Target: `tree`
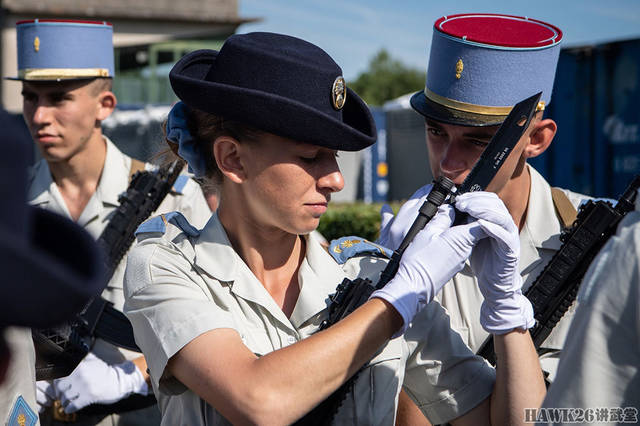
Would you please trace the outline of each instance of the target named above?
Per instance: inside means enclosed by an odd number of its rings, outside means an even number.
[[[425,73],[408,67],[401,62],[392,58],[385,49],[381,49],[370,61],[368,70],[360,74],[355,81],[348,85],[355,91],[370,105],[375,106],[379,106],[387,101],[408,93],[418,91],[424,86],[425,78]]]

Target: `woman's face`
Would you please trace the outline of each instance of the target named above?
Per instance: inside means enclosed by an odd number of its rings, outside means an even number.
[[[272,226],[293,234],[307,234],[318,226],[321,215],[325,212],[332,193],[343,189],[344,181],[336,160],[337,151],[305,143],[301,143],[271,134],[263,134],[258,141],[243,143],[241,150],[246,173],[246,179],[241,186],[253,220],[263,225]]]

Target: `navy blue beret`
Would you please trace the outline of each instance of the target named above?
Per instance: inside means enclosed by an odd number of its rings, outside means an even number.
[[[358,95],[346,86],[341,69],[325,51],[310,43],[291,36],[262,32],[232,35],[219,51],[199,50],[186,55],[171,70],[170,79],[173,90],[182,101],[190,107],[250,125],[261,130],[298,141],[338,150],[353,151],[362,149],[374,143],[376,138],[376,128],[368,108]]]

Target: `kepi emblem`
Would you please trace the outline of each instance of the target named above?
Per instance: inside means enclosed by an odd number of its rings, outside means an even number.
[[[459,59],[456,64],[456,78],[459,79],[461,78],[461,75],[464,68],[464,65],[462,59]]]
[[[34,40],[33,45],[35,52],[38,52],[40,48],[40,41],[39,37],[36,36]]]
[[[332,101],[334,109],[339,110],[343,108],[346,98],[346,84],[344,79],[342,76],[338,76],[335,80],[333,84],[331,92],[332,92]]]

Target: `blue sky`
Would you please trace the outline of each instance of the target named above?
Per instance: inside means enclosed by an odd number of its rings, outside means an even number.
[[[640,0],[487,0],[483,1],[473,0],[440,1],[430,0],[238,0],[241,17],[263,17],[262,22],[242,25],[237,32],[266,31],[279,32],[303,38],[323,48],[342,66],[346,80],[353,79],[361,72],[366,70],[370,59],[380,48],[385,48],[396,58],[408,65],[422,69],[426,66],[433,25],[436,19],[444,15],[473,12],[502,13],[526,16],[549,22],[561,28],[564,33],[564,46],[577,46],[624,39],[640,38]]]

